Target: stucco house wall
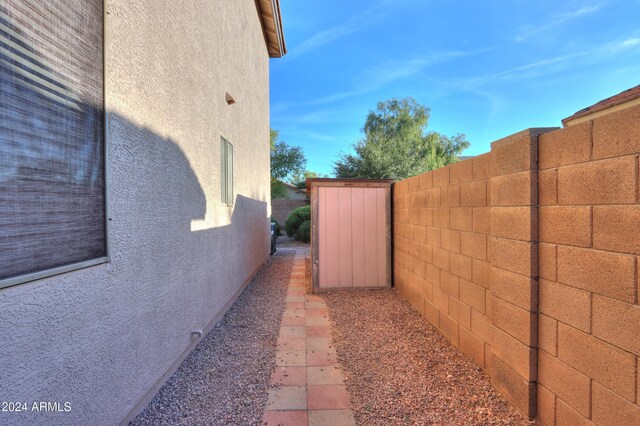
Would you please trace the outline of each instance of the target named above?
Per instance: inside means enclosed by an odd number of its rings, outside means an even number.
[[[108,202],[110,262],[72,272],[0,290],[0,394],[4,400],[70,402],[70,412],[1,414],[0,424],[117,424],[136,411],[199,340],[190,331],[212,326],[269,255],[269,158],[268,53],[259,14],[253,0],[232,1],[150,0],[140,1],[108,0],[105,7],[105,17]],[[234,207],[221,204],[220,173],[220,136],[234,144]],[[225,101],[226,92],[235,98],[232,106]]]

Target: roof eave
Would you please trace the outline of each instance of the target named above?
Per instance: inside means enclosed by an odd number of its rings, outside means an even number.
[[[282,19],[280,9],[279,0],[255,0],[257,9],[260,19],[268,53],[270,58],[278,58],[283,56],[287,53],[286,44],[283,31]]]
[[[571,116],[561,120],[564,126],[574,125],[607,114],[636,105],[640,105],[640,85],[626,90],[608,98],[602,100],[592,105],[577,112]]]

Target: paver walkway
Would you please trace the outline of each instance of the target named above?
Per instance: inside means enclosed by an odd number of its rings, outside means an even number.
[[[296,254],[289,285],[280,331],[276,356],[276,367],[271,376],[271,381],[274,386],[269,390],[268,401],[262,420],[262,425],[277,426],[320,425],[343,426],[356,425],[350,406],[350,396],[344,384],[344,377],[337,361],[337,354],[331,338],[331,329],[326,305],[322,298],[305,292],[305,257],[309,249],[301,248],[296,250]]]

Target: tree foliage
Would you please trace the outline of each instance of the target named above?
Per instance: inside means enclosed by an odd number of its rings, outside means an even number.
[[[307,205],[294,209],[285,220],[285,228],[286,232],[289,237],[295,237],[297,233],[300,226],[305,222],[310,220],[310,206]]]
[[[304,243],[309,243],[311,238],[311,221],[307,220],[300,225],[295,235],[295,239]]]
[[[285,185],[281,181],[277,180],[274,180],[272,177],[271,182],[271,199],[284,199],[288,198],[287,189]]]
[[[301,147],[293,146],[288,145],[286,142],[279,140],[279,131],[272,129],[270,131],[270,149],[271,171],[271,199],[286,197],[286,187],[280,182],[293,176],[304,172],[307,161]]]
[[[306,180],[309,178],[313,178],[328,177],[323,174],[318,174],[317,172],[306,170],[302,173],[293,174],[290,180],[290,183],[299,189],[306,189]]]
[[[470,145],[464,134],[460,134],[450,137],[431,131],[427,132],[430,109],[416,102],[412,97],[399,100],[395,98],[377,104],[377,109],[368,113],[363,130],[364,137],[354,144],[354,154],[341,154],[333,166],[336,176],[343,178],[385,178],[399,180],[456,162],[459,154]]]

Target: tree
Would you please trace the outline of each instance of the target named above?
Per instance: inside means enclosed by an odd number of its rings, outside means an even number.
[[[328,177],[324,174],[319,174],[313,171],[306,170],[302,173],[293,174],[290,180],[290,183],[295,186],[299,189],[306,189],[306,180],[309,178],[315,178]]]
[[[304,172],[307,161],[301,148],[296,146],[289,146],[286,142],[279,140],[279,131],[270,129],[270,148],[271,170],[271,198],[283,198],[286,194],[286,189],[282,181],[294,175],[303,173]]]
[[[470,145],[464,134],[460,134],[450,137],[434,132],[427,132],[427,128],[430,110],[410,97],[399,100],[395,98],[377,104],[377,109],[368,113],[363,130],[364,137],[354,144],[354,154],[341,154],[333,166],[336,176],[343,178],[385,178],[399,180],[456,162],[458,155]]]

